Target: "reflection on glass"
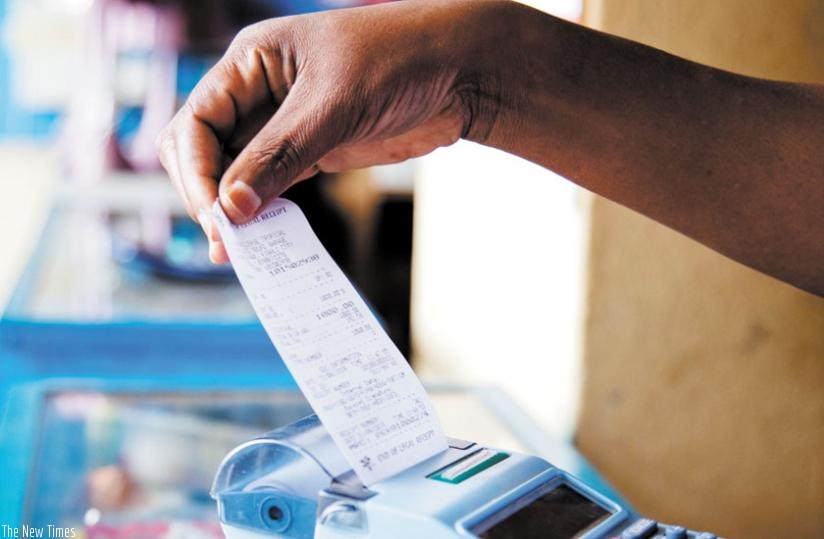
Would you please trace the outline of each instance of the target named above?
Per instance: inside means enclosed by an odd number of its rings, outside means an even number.
[[[310,414],[311,410],[298,393],[133,393],[57,392],[46,398],[26,502],[24,523],[36,527],[59,526],[73,528],[87,538],[150,537],[222,537],[213,503],[208,494],[214,474],[224,456],[237,445],[264,432]]]

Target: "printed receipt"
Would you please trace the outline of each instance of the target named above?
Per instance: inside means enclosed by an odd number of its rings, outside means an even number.
[[[359,478],[367,486],[378,482],[446,449],[447,442],[428,395],[400,352],[383,330],[373,314],[317,238],[297,205],[285,199],[275,199],[252,221],[243,225],[230,224],[219,204],[215,203],[214,214],[227,252],[240,281],[265,329],[308,401]]]

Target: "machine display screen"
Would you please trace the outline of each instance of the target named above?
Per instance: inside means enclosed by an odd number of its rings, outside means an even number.
[[[488,521],[478,526],[483,529],[474,531],[482,539],[574,539],[610,515],[611,513],[598,504],[566,485],[562,484],[501,520],[495,522],[490,526]]]

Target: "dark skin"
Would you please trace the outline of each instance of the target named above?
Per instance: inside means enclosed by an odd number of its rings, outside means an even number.
[[[249,221],[264,202],[321,170],[331,172],[415,158],[464,138],[516,154],[552,170],[590,190],[651,217],[740,262],[813,293],[824,296],[824,86],[769,81],[741,76],[684,60],[645,46],[586,29],[505,0],[422,0],[265,21],[241,31],[221,61],[210,71],[157,141],[161,159],[193,218],[199,220],[210,239],[212,260],[226,262],[226,253],[208,214],[216,197],[234,223]]]

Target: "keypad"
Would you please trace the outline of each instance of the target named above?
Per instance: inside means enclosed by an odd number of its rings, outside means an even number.
[[[673,526],[659,523],[651,519],[646,518],[642,518],[635,521],[622,531],[620,536],[616,536],[610,539],[719,539],[715,534],[690,530],[680,526]]]

